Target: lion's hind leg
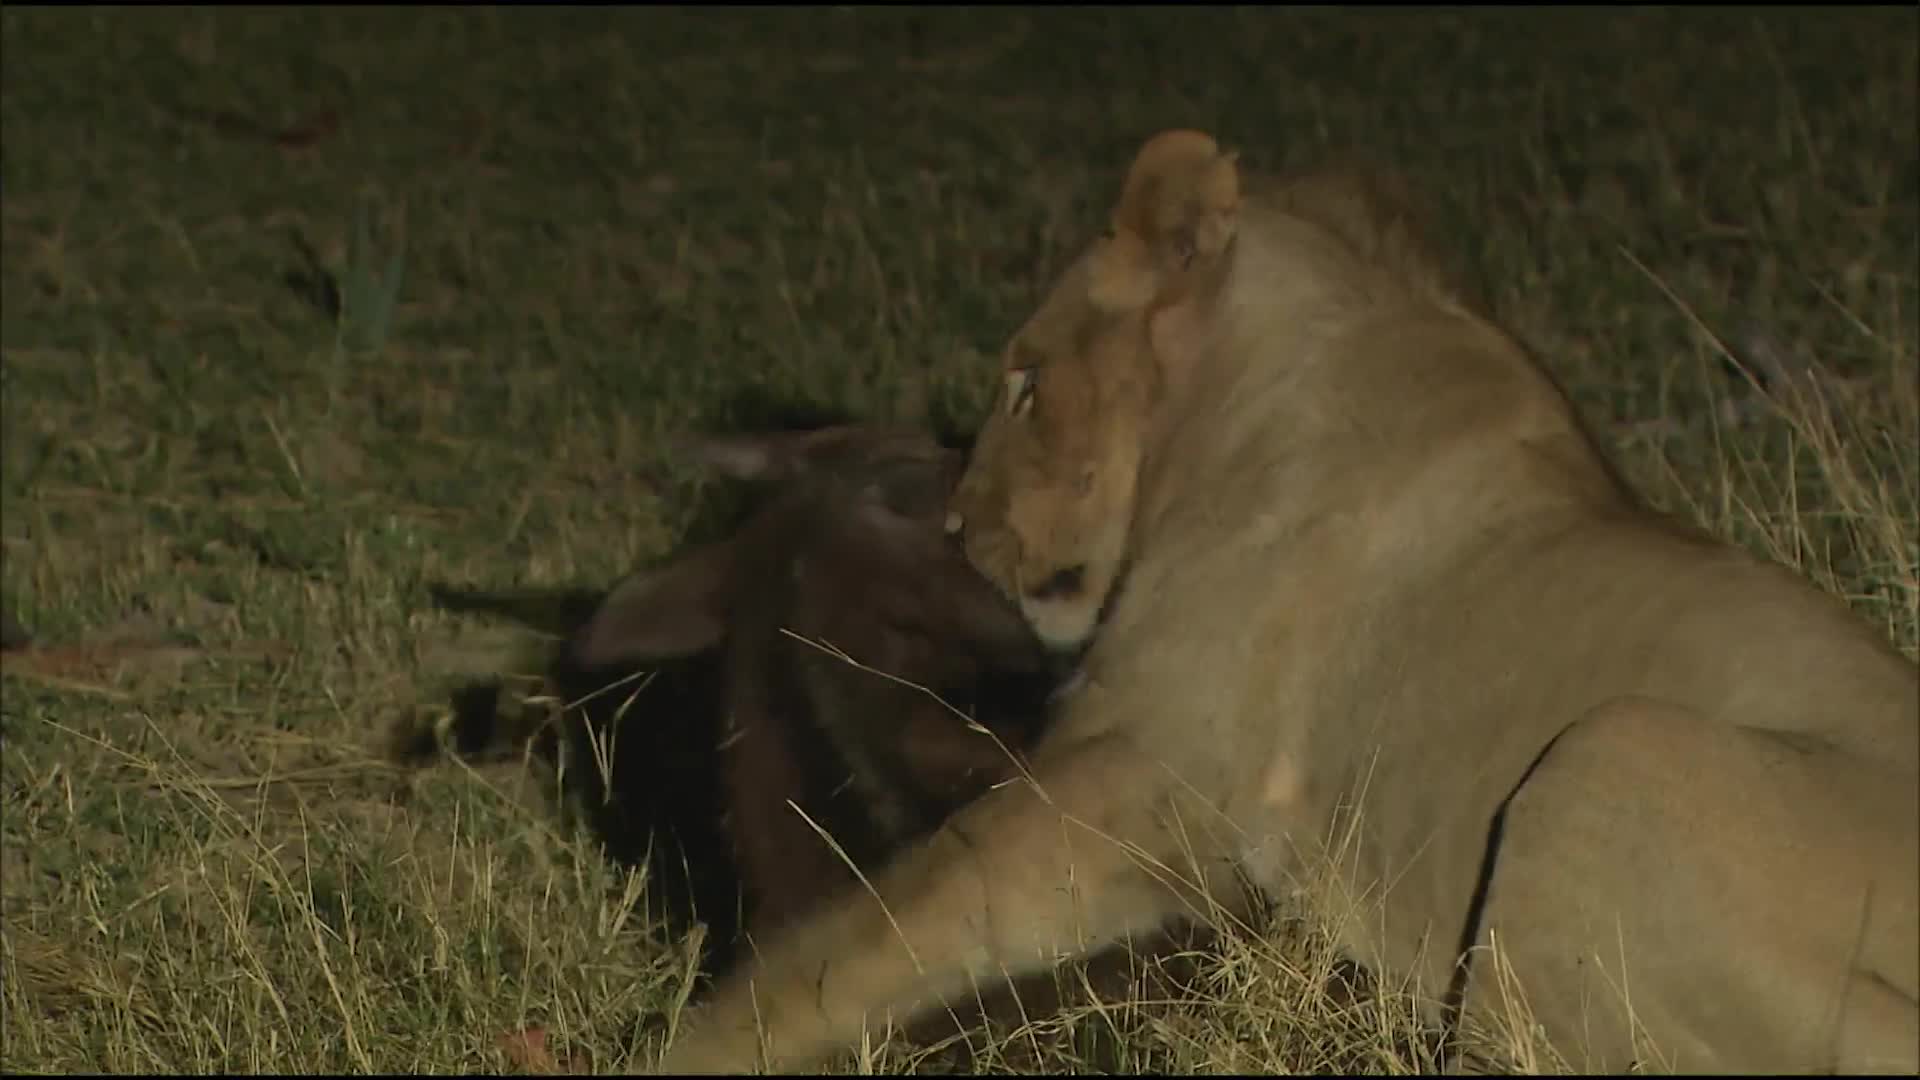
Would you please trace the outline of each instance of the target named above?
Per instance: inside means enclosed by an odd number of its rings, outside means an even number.
[[[660,1063],[660,1072],[745,1071],[765,1057],[774,1067],[799,1065],[855,1043],[868,1019],[891,1009],[899,1021],[945,1000],[971,1000],[971,980],[1017,976],[1044,969],[1060,958],[1157,928],[1195,898],[1177,883],[1185,868],[1164,865],[1148,853],[1168,854],[1154,786],[1165,776],[1122,739],[1100,737],[1035,762],[1033,781],[1017,781],[987,793],[873,879],[873,888],[844,893],[760,948],[759,956],[717,987],[708,1005],[695,1011]]]
[[[1632,1063],[1691,1071],[1915,1071],[1920,1055],[1920,1010],[1915,1001],[1916,966],[1920,966],[1920,839],[1916,839],[1915,780],[1802,736],[1717,725],[1686,709],[1632,698],[1597,709],[1562,733],[1506,806],[1476,946],[1465,1005],[1479,1017],[1533,1017],[1572,1066],[1616,1070]]]

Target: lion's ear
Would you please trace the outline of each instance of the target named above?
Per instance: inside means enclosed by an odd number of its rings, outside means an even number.
[[[1090,298],[1096,306],[1111,313],[1146,310],[1156,360],[1169,377],[1190,366],[1206,336],[1206,304],[1194,302],[1220,281],[1225,256],[1236,232],[1241,185],[1236,153],[1222,151],[1212,137],[1193,130],[1171,130],[1150,138],[1136,155],[1113,213],[1111,233],[1095,253],[1090,276]]]
[[[1142,239],[1131,232],[1115,230],[1103,240],[1089,267],[1088,294],[1095,307],[1107,312],[1139,311],[1151,305],[1159,291],[1159,276],[1154,266],[1152,251]]]
[[[1214,138],[1198,131],[1172,130],[1155,135],[1144,144],[1131,166],[1111,219],[1116,243],[1125,241],[1126,260],[1113,259],[1131,267],[1135,277],[1148,277],[1156,303],[1172,302],[1188,281],[1188,273],[1223,255],[1234,235],[1240,199],[1240,180],[1236,154],[1221,150]]]

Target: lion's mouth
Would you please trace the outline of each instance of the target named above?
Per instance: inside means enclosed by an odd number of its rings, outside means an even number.
[[[1007,534],[982,535],[965,528],[965,517],[959,513],[949,513],[945,531],[950,542],[959,547],[965,559],[1010,602],[1017,606],[1037,630],[1046,610],[1084,600],[1090,588],[1092,565],[1086,562],[1058,566],[1040,575],[1037,584],[1027,585],[1028,576],[1021,572],[1022,557],[1018,540]],[[1084,633],[1076,633],[1071,641],[1042,639],[1049,653],[1069,664],[1076,664],[1103,628],[1116,601],[1130,577],[1131,559],[1122,560]]]
[[[1037,585],[1026,591],[1027,596],[1034,600],[1051,602],[1070,599],[1081,595],[1085,586],[1086,563],[1081,563],[1059,569],[1048,575]]]
[[[1012,589],[1006,590],[1041,636],[1049,652],[1065,662],[1077,665],[1106,627],[1118,599],[1130,579],[1131,561],[1120,563],[1089,619],[1084,613],[1076,616],[1071,612],[1085,612],[1090,596],[1089,565],[1082,563],[1059,569],[1044,576],[1038,585],[1026,588],[1015,564]],[[1087,621],[1072,634],[1071,639],[1049,636],[1042,624],[1059,622],[1064,614],[1070,622]]]

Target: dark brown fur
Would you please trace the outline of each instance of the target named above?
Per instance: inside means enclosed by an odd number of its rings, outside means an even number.
[[[651,852],[658,882],[720,930],[730,925],[712,848],[724,842],[746,900],[746,927],[763,935],[820,899],[858,882],[847,862],[867,870],[988,786],[1016,775],[1018,755],[1036,736],[1051,683],[1045,654],[1020,618],[945,539],[940,518],[962,459],[925,435],[841,426],[807,433],[690,440],[687,454],[722,473],[759,482],[765,493],[740,529],[625,579],[599,600],[438,591],[444,606],[512,615],[568,635],[546,674],[554,696],[574,701],[643,668],[657,672],[645,691],[619,688],[568,714],[561,726],[582,800],[603,839],[635,861]],[[496,726],[497,699],[471,687],[468,716]],[[615,747],[610,784],[597,775],[595,740]],[[462,748],[500,740],[469,723]],[[549,730],[542,745],[552,755],[560,744]]]
[[[1016,610],[975,572],[944,532],[944,506],[964,461],[923,434],[841,426],[807,433],[692,440],[684,448],[695,460],[764,489],[744,523],[728,535],[624,579],[602,598],[574,596],[544,622],[567,637],[548,674],[550,687],[570,701],[643,668],[656,680],[638,693],[623,687],[569,712],[563,727],[583,801],[611,850],[651,856],[655,887],[669,892],[668,915],[689,899],[714,931],[708,969],[731,966],[735,913],[727,908],[726,871],[734,872],[745,899],[744,930],[762,939],[821,901],[860,885],[849,861],[867,874],[990,786],[1017,776],[1021,755],[1038,737],[1054,682],[1049,659]],[[983,986],[981,999],[952,1013],[963,1028],[984,1017],[1007,1022],[1056,1012],[1062,1000],[1055,977],[1039,973],[1008,987]],[[1138,984],[1134,956],[1113,948],[1089,965],[1087,982],[1101,997],[1120,999]],[[446,606],[525,616],[526,600],[441,591]],[[596,777],[591,740],[615,731],[611,785]],[[908,1036],[923,1042],[953,1033],[944,1012],[912,1025]],[[1158,934],[1135,944],[1164,958],[1189,941]]]
[[[713,467],[763,481],[773,492],[740,532],[620,583],[568,645],[574,659],[587,666],[643,662],[692,650],[721,649],[726,707],[721,762],[727,821],[757,930],[767,930],[855,879],[845,861],[869,868],[902,843],[934,828],[954,808],[1017,771],[1017,754],[1035,735],[1047,686],[1047,657],[1018,615],[970,566],[943,533],[944,497],[959,474],[960,456],[922,435],[847,426],[803,434],[700,441],[691,447]],[[935,693],[976,706],[977,727]],[[832,833],[846,858],[820,835],[816,825]],[[825,758],[835,773],[808,767]]]

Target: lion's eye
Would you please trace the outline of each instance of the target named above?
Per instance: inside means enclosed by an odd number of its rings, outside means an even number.
[[[1037,381],[1032,368],[1017,368],[1008,370],[1006,377],[1006,391],[1010,415],[1020,416],[1031,408]]]

